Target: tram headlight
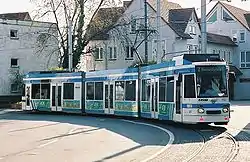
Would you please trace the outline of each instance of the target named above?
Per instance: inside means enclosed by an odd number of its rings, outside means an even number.
[[[198,108],[198,113],[204,113],[206,111],[202,108]]]
[[[229,107],[230,109],[230,105],[229,104],[225,104],[227,105],[224,105],[223,110],[222,108],[223,113],[228,113],[230,111]]]
[[[225,113],[228,113],[229,111],[229,107],[225,107],[221,110]]]

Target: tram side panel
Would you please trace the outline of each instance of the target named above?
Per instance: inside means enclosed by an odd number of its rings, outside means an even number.
[[[120,74],[118,70],[112,74],[103,74],[105,73],[100,74],[91,72],[92,77],[87,76],[85,80],[85,95],[86,93],[85,100],[85,109],[86,113],[97,114],[106,114],[120,116],[131,116],[138,117],[138,95],[137,97],[138,89],[138,77],[137,73],[121,73]]]
[[[45,73],[47,74],[39,73],[31,74],[32,78],[25,78],[25,104],[23,110],[47,111],[61,111],[66,112],[81,113],[82,105],[81,95],[82,95],[81,91],[82,87],[82,78],[80,73],[59,73],[61,74],[53,73]]]
[[[63,112],[76,113],[82,113],[82,93],[82,86],[81,82],[70,82],[68,83],[63,83],[63,91],[62,106],[62,110]]]
[[[138,115],[137,97],[138,85],[138,81],[136,80],[123,81],[118,80],[116,81],[86,81],[86,87],[85,92],[86,96],[85,101],[85,111],[86,113],[97,114],[105,114],[123,116],[132,116],[137,117]]]
[[[178,78],[178,76],[173,74],[173,65],[165,63],[167,64],[163,66],[161,65],[155,65],[143,68],[142,74],[141,87],[141,117],[145,118],[149,118],[163,120],[175,120],[176,116],[175,117],[176,101],[175,97],[176,89],[176,78]]]

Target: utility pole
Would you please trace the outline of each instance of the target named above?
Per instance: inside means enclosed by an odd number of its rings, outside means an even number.
[[[108,51],[107,42],[104,43],[105,47],[105,70],[108,70]]]
[[[160,60],[162,52],[161,47],[161,26],[160,28],[161,21],[160,23],[161,18],[160,5],[160,1],[162,0],[157,0],[157,32],[158,30],[157,39],[157,58],[156,56],[157,60],[157,63],[160,63],[161,62],[161,58]]]
[[[202,54],[206,54],[207,52],[207,38],[206,23],[206,0],[201,0],[201,52]]]
[[[144,0],[144,13],[145,15],[144,16],[145,28],[144,31],[145,29],[144,34],[145,39],[144,37],[145,41],[145,62],[147,65],[148,61],[148,41],[147,36],[148,38],[148,31],[147,33],[148,29],[148,23],[147,8],[147,0]]]
[[[68,18],[68,54],[69,62],[68,67],[70,72],[72,72],[73,59],[72,48],[72,44],[73,46],[72,41],[72,23],[70,15]]]

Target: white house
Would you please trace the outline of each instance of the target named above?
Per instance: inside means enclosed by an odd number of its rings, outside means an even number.
[[[134,0],[130,1],[125,1],[123,7],[101,8],[90,23],[88,32],[93,34],[89,43],[87,49],[95,49],[95,52],[87,54],[82,57],[81,69],[85,71],[100,70],[106,69],[123,68],[136,64],[138,61],[137,52],[144,60],[145,56],[145,46],[143,41],[144,37],[144,0]],[[199,21],[196,12],[194,8],[181,8],[181,6],[176,3],[169,2],[166,0],[161,0],[161,26],[160,24],[161,31],[160,58],[163,60],[167,60],[178,54],[187,53],[191,53],[195,54],[200,52],[200,34],[201,34]],[[236,45],[229,37],[217,34],[208,33],[208,53],[221,53],[221,56],[230,62],[234,49]],[[148,38],[148,61],[156,61],[157,55],[157,38],[156,7],[156,0],[148,0],[147,6],[148,10],[148,21],[149,33],[152,31]],[[96,32],[99,34],[95,34],[96,28],[103,32]],[[97,27],[95,24],[104,24]],[[136,48],[137,54],[132,48]]]
[[[56,38],[57,36],[57,31],[54,23],[44,22],[32,21],[28,12],[22,13],[16,13],[0,14],[0,80],[0,102],[9,101],[19,100],[21,95],[19,87],[21,83],[21,76],[26,73],[30,71],[47,70],[51,67],[56,67],[58,64],[58,43]]]
[[[218,2],[207,15],[207,28],[208,32],[222,35],[229,36],[233,42],[237,45],[234,49],[234,53],[230,57],[233,67],[236,71],[235,70],[236,76],[236,80],[234,84],[231,88],[234,93],[233,99],[237,100],[241,100],[250,99],[250,95],[249,91],[250,87],[250,33],[250,12],[241,9],[230,5],[226,3]]]
[[[118,16],[116,16],[117,19],[112,25],[116,27],[109,30],[101,36],[99,34],[89,42],[88,47],[97,49],[95,54],[91,55],[86,55],[82,58],[84,67],[81,68],[86,71],[93,70],[111,69],[118,68],[124,68],[132,65],[139,61],[137,55],[131,48],[138,47],[137,51],[144,61],[145,48],[143,40],[144,36],[143,28],[144,28],[144,0],[133,0],[123,7],[109,8],[104,8],[100,9],[93,20],[93,21],[103,19],[108,21],[111,12],[118,11]],[[161,36],[162,40],[160,49],[161,57],[165,54],[167,55],[162,59],[168,59],[168,56],[171,56],[172,52],[181,51],[187,51],[187,46],[193,47],[198,50],[199,45],[198,40],[200,32],[197,17],[194,8],[183,10],[178,4],[162,0],[161,25]],[[156,61],[157,26],[156,19],[156,4],[154,0],[150,0],[148,3],[148,26],[149,30],[148,45],[148,61]],[[189,15],[185,17],[185,22],[180,19],[175,19],[175,15],[179,13]],[[169,12],[170,9],[181,9],[175,11]],[[190,31],[190,24],[192,24],[192,28]],[[192,23],[196,21],[196,24]]]

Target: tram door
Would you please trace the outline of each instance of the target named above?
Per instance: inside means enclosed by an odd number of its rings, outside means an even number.
[[[176,85],[175,90],[175,111],[174,120],[180,122],[182,122],[183,119],[181,118],[183,118],[181,106],[182,96],[182,79],[183,81],[182,77],[184,76],[180,75],[178,79],[175,84]]]
[[[159,79],[157,78],[153,79],[151,79],[150,97],[150,101],[151,105],[150,103],[151,111],[151,118],[157,119],[158,117],[159,112],[158,111],[159,95],[159,87],[158,89],[159,83]]]
[[[25,96],[24,103],[22,103],[22,106],[23,110],[32,110],[32,108],[30,104],[31,96],[31,86],[33,85],[29,84],[26,84],[25,87],[25,95],[24,93]]]
[[[104,107],[105,114],[114,114],[114,87],[115,89],[114,84],[114,82],[105,82],[104,85],[105,85],[104,88],[104,96],[105,100]]]
[[[62,84],[60,83],[52,83],[51,86],[51,111],[62,111]]]

